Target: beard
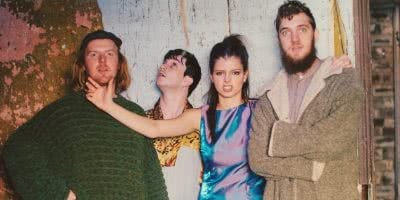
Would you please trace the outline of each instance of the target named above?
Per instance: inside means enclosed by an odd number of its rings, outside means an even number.
[[[299,59],[295,59],[288,55],[282,47],[283,46],[279,45],[280,46],[281,58],[283,66],[286,72],[290,75],[295,74],[300,72],[304,73],[305,72],[310,68],[317,57],[316,56],[316,50],[315,45],[312,45],[310,52],[306,54],[304,58]]]

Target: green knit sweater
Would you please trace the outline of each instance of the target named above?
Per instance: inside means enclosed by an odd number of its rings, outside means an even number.
[[[107,114],[99,110],[86,100],[83,93],[73,93],[62,98],[46,107],[14,133],[10,137],[4,147],[3,155],[7,172],[17,192],[25,199],[45,200],[66,199],[69,190],[74,191],[78,199],[131,199],[148,200],[167,199],[167,192],[159,163],[151,141],[143,136],[136,133],[115,120]],[[119,96],[114,101],[131,111],[144,115],[143,109],[136,104]]]

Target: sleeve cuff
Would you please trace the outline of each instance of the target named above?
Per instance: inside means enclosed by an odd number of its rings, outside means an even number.
[[[273,153],[273,147],[274,139],[274,135],[276,128],[278,125],[280,121],[276,121],[273,125],[270,136],[268,148],[268,156],[274,157],[272,156],[274,156]]]

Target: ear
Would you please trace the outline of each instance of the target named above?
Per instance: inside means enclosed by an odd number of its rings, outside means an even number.
[[[210,73],[209,77],[212,84],[214,82],[213,79],[213,78],[211,74]]]
[[[314,31],[314,42],[317,42],[319,39],[319,30],[317,29],[315,30]]]
[[[186,75],[185,77],[184,75],[183,84],[183,85],[188,87],[193,83],[193,79],[190,77]]]
[[[249,72],[250,71],[246,71],[244,74],[244,78],[243,82],[246,82],[248,78]]]

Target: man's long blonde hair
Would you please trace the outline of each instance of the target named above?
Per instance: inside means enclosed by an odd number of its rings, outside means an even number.
[[[71,80],[72,88],[75,91],[80,91],[85,89],[85,82],[87,81],[88,75],[87,76],[84,60],[84,52],[83,55],[78,55],[78,59],[74,62],[74,64],[72,68],[72,76]],[[115,90],[117,94],[126,90],[130,84],[131,80],[129,73],[128,67],[127,60],[119,51],[118,53],[118,71],[115,80],[116,85],[115,86]]]

